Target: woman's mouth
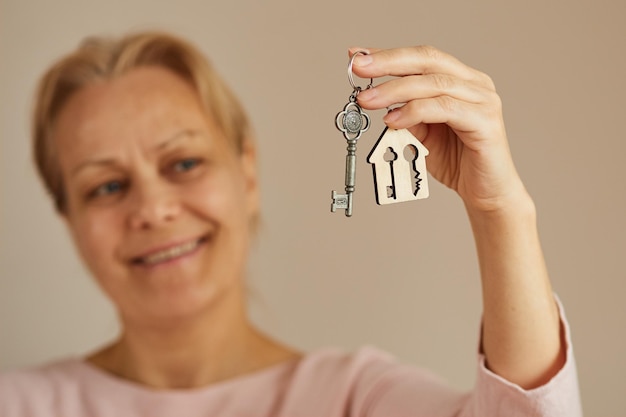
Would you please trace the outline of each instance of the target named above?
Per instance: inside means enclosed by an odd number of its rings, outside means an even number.
[[[206,237],[202,237],[197,239],[156,251],[144,256],[132,259],[132,263],[147,266],[152,266],[181,258],[192,253],[201,245],[206,241]]]

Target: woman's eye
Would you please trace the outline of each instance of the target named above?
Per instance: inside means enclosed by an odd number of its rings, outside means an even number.
[[[190,159],[186,159],[176,162],[173,167],[176,172],[186,172],[191,170],[196,167],[199,163],[199,159],[195,159],[189,158]]]
[[[89,193],[89,197],[92,198],[110,195],[119,193],[124,190],[125,184],[121,181],[110,181],[103,184],[99,186],[93,190]]]

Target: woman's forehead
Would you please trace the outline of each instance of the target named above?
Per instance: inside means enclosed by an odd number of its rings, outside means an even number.
[[[124,116],[131,114],[136,117],[143,114],[147,116],[160,112],[167,112],[173,115],[179,114],[185,114],[192,110],[203,112],[199,96],[190,84],[169,70],[158,67],[139,67],[112,79],[98,82],[83,88],[74,94],[63,107],[59,115],[59,124],[65,113],[71,113],[70,122],[103,119],[107,122],[112,122],[106,118],[111,116],[115,121],[123,120]],[[180,110],[181,105],[186,108]],[[124,120],[130,122],[133,120]]]
[[[118,78],[86,87],[70,98],[60,113],[55,128],[55,140],[61,154],[68,148],[86,151],[94,151],[100,148],[111,148],[129,141],[153,142],[165,140],[178,132],[188,130],[213,130],[212,126],[193,88],[179,77],[164,69],[148,67],[135,69]]]

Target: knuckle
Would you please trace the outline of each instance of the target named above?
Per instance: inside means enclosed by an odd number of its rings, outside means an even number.
[[[500,113],[503,106],[502,100],[499,94],[492,90],[488,90],[485,101],[486,105],[491,109],[493,113]]]
[[[499,111],[502,107],[503,106],[502,99],[499,94],[498,94],[494,92],[492,94],[491,101],[494,107]]]
[[[440,96],[436,98],[438,104],[443,111],[447,113],[453,113],[457,111],[457,104],[456,100],[455,100],[449,96]]]
[[[448,76],[443,74],[431,74],[430,77],[435,87],[438,91],[448,91],[452,89],[454,83],[452,79]]]
[[[495,84],[493,80],[488,74],[481,72],[479,72],[479,76],[481,83],[487,87],[488,88],[495,91]]]
[[[419,53],[431,60],[436,61],[440,59],[442,54],[440,50],[430,45],[421,45],[416,47],[418,53]]]
[[[496,98],[490,108],[491,110],[489,114],[491,118],[496,119],[501,119],[502,117],[502,104],[500,98],[496,94]]]

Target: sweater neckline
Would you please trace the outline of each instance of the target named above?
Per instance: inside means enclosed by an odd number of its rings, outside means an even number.
[[[86,377],[114,389],[134,390],[138,395],[181,396],[206,395],[217,394],[235,386],[239,387],[246,385],[253,387],[257,385],[264,385],[270,380],[274,380],[291,371],[307,356],[304,355],[300,357],[291,359],[271,365],[261,369],[227,379],[203,386],[190,388],[173,388],[167,389],[155,388],[118,376],[103,369],[87,361],[86,357],[76,357],[73,361],[77,371]]]

